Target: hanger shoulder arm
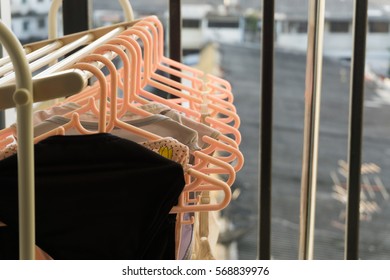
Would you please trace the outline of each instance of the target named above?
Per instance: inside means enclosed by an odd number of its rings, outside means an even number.
[[[76,69],[59,72],[42,78],[33,79],[33,102],[40,102],[63,97],[69,96],[79,92],[86,87],[86,80],[82,72]],[[6,109],[10,108],[15,107],[15,103],[13,97],[15,90],[15,84],[11,84],[0,87],[0,109]]]

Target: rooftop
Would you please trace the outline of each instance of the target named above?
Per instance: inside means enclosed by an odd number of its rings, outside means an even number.
[[[307,18],[308,12],[308,6],[307,1],[303,0],[280,0],[276,2],[275,10],[279,14],[283,14],[289,18]],[[350,19],[353,17],[354,5],[354,0],[327,0],[325,3],[325,10],[326,8],[325,16],[326,18],[345,19]],[[385,18],[390,19],[390,2],[387,0],[369,0],[368,17],[373,18],[383,19]]]

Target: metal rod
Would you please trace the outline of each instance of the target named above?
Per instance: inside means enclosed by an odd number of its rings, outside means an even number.
[[[181,31],[182,27],[181,4],[181,0],[170,0],[169,3],[169,54],[170,58],[181,63],[182,59],[182,48]],[[171,79],[178,82],[181,82],[181,78],[173,75],[171,75]],[[171,67],[179,71],[181,70],[177,68]]]
[[[92,9],[91,0],[68,0],[62,1],[63,25],[63,29],[64,35],[66,35],[88,30],[90,29],[91,23],[90,10]],[[69,57],[80,49],[80,48],[71,51],[64,57]]]
[[[260,179],[259,192],[260,196],[259,211],[259,223],[258,258],[261,260],[271,260],[271,209],[272,153],[272,136],[273,114],[273,97],[274,53],[274,15],[275,7],[274,0],[263,0],[262,34],[261,73],[261,94],[260,145],[260,162],[259,169]]]
[[[67,0],[63,2],[62,8],[63,18],[63,27],[64,35],[72,34],[90,29],[90,25],[89,8],[90,10],[89,0]]]
[[[351,69],[350,104],[349,144],[348,157],[349,171],[349,176],[347,181],[348,189],[347,218],[346,223],[347,223],[345,237],[345,259],[352,260],[358,259],[359,241],[360,196],[361,163],[362,143],[363,117],[364,89],[365,56],[366,46],[367,16],[368,0],[356,0],[354,11],[354,45]]]
[[[298,255],[299,259],[313,259],[314,236],[315,214],[315,203],[318,157],[318,148],[320,108],[322,70],[323,40],[325,0],[316,0],[314,1],[309,1],[308,26],[308,43],[307,48],[306,71],[305,103],[303,151],[301,186],[300,223],[299,248]]]
[[[1,112],[0,110],[0,129],[4,129],[6,125],[5,113],[6,112],[2,110]]]

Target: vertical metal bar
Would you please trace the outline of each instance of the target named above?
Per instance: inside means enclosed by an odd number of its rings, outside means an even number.
[[[260,196],[259,211],[259,223],[258,258],[261,260],[267,260],[271,259],[271,213],[272,155],[272,136],[273,114],[273,102],[274,58],[274,20],[275,4],[274,0],[263,0],[263,7],[262,29],[261,78],[261,109],[260,148],[260,162],[259,169],[260,179],[259,192]]]
[[[5,118],[5,111],[1,110],[3,111],[0,111],[0,129],[4,129],[6,125]]]
[[[351,70],[350,105],[349,145],[349,153],[348,158],[349,170],[348,185],[347,222],[345,237],[345,258],[350,260],[353,259],[358,259],[359,240],[360,196],[360,180],[362,144],[363,116],[364,90],[365,53],[366,47],[367,16],[368,0],[355,0],[354,17],[354,45]]]
[[[89,5],[90,0],[67,0],[63,2],[62,10],[63,16],[63,25],[64,35],[66,35],[78,32],[87,30],[90,28]]]
[[[325,0],[314,0],[309,2],[308,25],[308,38],[306,68],[305,105],[303,145],[302,175],[301,180],[300,228],[299,247],[299,259],[313,259],[315,213],[315,202],[318,156],[318,145],[319,129],[322,70],[323,42],[323,37],[325,6]]]
[[[182,26],[181,5],[181,0],[170,0],[169,5],[169,47],[170,58],[176,61],[181,62],[182,58],[181,31]]]
[[[92,26],[91,21],[90,12],[92,8],[90,0],[67,0],[63,2],[62,8],[63,18],[63,29],[64,35],[72,34],[90,29],[90,26]],[[70,52],[65,56],[67,57],[78,51],[80,48],[75,50]]]
[[[182,54],[181,31],[182,27],[181,4],[181,0],[169,0],[169,52],[170,58],[181,63],[182,59]],[[178,82],[181,82],[181,78],[173,75],[171,75],[171,79]],[[173,67],[175,70],[181,70],[177,68]]]

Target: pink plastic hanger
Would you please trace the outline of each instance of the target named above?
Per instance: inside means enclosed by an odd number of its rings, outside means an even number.
[[[91,62],[99,61],[107,67],[110,72],[111,76],[110,86],[111,86],[109,119],[109,123],[107,125],[107,131],[111,131],[114,127],[118,127],[129,131],[139,135],[146,139],[151,140],[156,140],[161,138],[154,134],[144,130],[128,124],[124,122],[118,118],[117,109],[118,111],[117,102],[117,86],[118,78],[115,66],[110,59],[107,58],[99,54],[95,53],[87,56],[80,61]],[[105,77],[99,69],[94,67],[99,70],[94,70],[93,74],[102,82],[105,81]],[[106,93],[103,95],[106,99],[107,93],[107,89],[105,89]],[[109,46],[105,46],[104,48],[106,51]],[[100,98],[100,102],[102,101]]]
[[[221,161],[200,152],[195,152],[194,155],[198,163],[193,167],[187,168],[186,173],[191,176],[187,178],[187,184],[185,188],[186,191],[200,191],[206,188],[206,189],[219,190],[224,192],[225,198],[222,202],[211,207],[215,207],[220,208],[230,200],[230,191],[229,184],[232,184],[235,178],[235,171],[231,166]],[[161,139],[161,137],[130,125],[122,121],[117,118],[117,113],[116,96],[112,93],[110,100],[110,105],[109,122],[106,127],[107,133],[115,127],[120,127],[142,136],[146,139],[153,140]],[[115,67],[110,60],[101,55],[95,54],[91,54],[81,60],[86,62],[100,61],[105,64],[109,70],[111,75],[111,93],[117,92],[117,76]],[[104,76],[100,70],[96,66],[90,65],[87,67],[82,63],[84,69],[93,73],[98,79],[101,85],[102,98],[107,96],[107,84]],[[204,172],[213,172],[227,174],[228,176],[227,183],[203,173]],[[186,206],[179,211],[184,212],[189,211]],[[208,167],[208,163],[211,163],[216,166],[212,168]],[[102,105],[103,111],[107,106]],[[102,116],[100,120],[107,119]],[[212,185],[208,184],[212,181]],[[79,67],[79,64],[74,65]]]
[[[198,105],[199,108],[203,101],[190,95],[186,95],[181,92],[167,86],[158,83],[152,80],[151,79],[147,80],[150,76],[151,71],[150,64],[150,50],[149,45],[143,34],[139,31],[134,28],[131,28],[122,33],[121,37],[125,38],[122,34],[130,35],[134,34],[145,40],[143,41],[144,47],[144,80],[148,81],[151,85],[166,91],[170,93],[183,98],[188,99]],[[146,91],[140,88],[139,93],[145,97],[157,102],[159,102],[172,108],[184,113],[190,117],[195,117],[195,119],[200,121],[201,114],[197,111],[193,109],[189,108],[185,108],[175,103],[170,101],[175,99],[167,100]],[[225,134],[233,134],[238,144],[241,138],[239,131],[234,127],[226,124],[222,121],[215,119],[210,123],[212,127],[218,129]],[[232,118],[228,120],[235,119],[234,125],[239,126],[239,118],[235,113],[231,111],[225,110],[216,105],[212,104],[208,106],[216,110],[221,111],[221,114],[228,115]],[[192,108],[197,107],[193,105]],[[219,116],[218,113],[214,115]],[[219,129],[221,126],[222,130]],[[138,54],[140,51],[138,49]]]
[[[164,84],[168,84],[173,87],[179,89],[184,92],[201,100],[207,98],[208,102],[214,106],[212,110],[216,111],[215,116],[222,114],[227,115],[229,120],[225,122],[233,122],[237,123],[239,118],[236,112],[235,106],[231,103],[220,98],[220,95],[216,95],[212,89],[208,89],[206,85],[204,85],[198,89],[198,86],[188,86],[182,83],[179,83],[164,76],[156,73],[157,69],[163,70],[165,71],[169,69],[169,73],[172,73],[171,68],[162,65],[158,60],[158,52],[160,48],[158,45],[157,35],[152,23],[143,20],[132,28],[132,30],[136,29],[144,32],[145,36],[142,40],[145,45],[144,40],[148,40],[149,45],[152,49],[151,50],[149,62],[151,63],[151,71],[150,75],[153,80]],[[200,102],[190,102],[190,106],[199,106]],[[239,124],[234,126],[238,129]],[[152,31],[153,35],[149,32],[148,30]],[[143,29],[139,27],[144,26]],[[199,108],[197,108],[198,112]]]
[[[208,101],[207,111],[209,117],[213,117],[214,120],[206,119],[206,122],[210,124],[214,128],[221,130],[222,134],[233,134],[237,144],[241,143],[241,136],[238,128],[240,124],[238,115],[229,116],[230,110],[235,112],[235,107],[229,107],[227,104],[233,103],[233,96],[231,92],[231,88],[229,83],[225,83],[225,87],[218,85],[224,84],[224,80],[217,78],[210,75],[209,78],[217,83],[208,82],[207,85],[196,80],[193,85],[201,86],[204,91],[209,92],[204,95]],[[149,17],[141,21],[136,25],[147,25],[153,32],[153,28],[148,21],[153,22],[160,29],[157,36],[155,31],[154,35],[155,39],[158,36],[160,47],[155,48],[158,52],[159,60],[166,63],[173,62],[171,65],[182,69],[189,70],[188,67],[181,67],[182,65],[163,56],[163,32],[162,25],[156,17]],[[175,71],[159,62],[160,70],[162,67],[165,72],[177,74],[180,71],[172,72]],[[225,118],[221,117],[221,114],[228,112]],[[220,107],[225,107],[227,110],[221,110]],[[197,72],[198,77],[202,72]],[[230,123],[230,127],[224,124]],[[197,110],[202,110],[199,106]],[[232,126],[236,129],[231,129]],[[217,102],[218,107],[215,106]],[[219,116],[218,120],[215,119]],[[230,122],[235,121],[233,124]]]
[[[241,140],[241,136],[238,130],[240,124],[240,120],[237,114],[233,111],[224,108],[209,101],[212,100],[213,97],[208,98],[207,94],[208,103],[207,101],[207,112],[210,117],[215,119],[211,122],[208,122],[209,118],[205,120],[213,127],[225,134],[233,134],[237,143],[239,144]],[[145,47],[144,54],[145,64],[149,64],[151,59],[149,49],[148,50],[149,45],[145,41],[147,36],[138,36],[143,39],[143,43]],[[204,104],[203,102],[199,103],[199,97],[196,102],[192,102],[192,108],[199,111]],[[160,76],[167,84],[170,80],[164,77]],[[177,83],[173,82],[171,83],[173,86],[177,86]],[[136,27],[134,27],[125,32],[136,29]],[[150,71],[151,67],[148,67],[145,69]],[[224,124],[231,123],[228,125]],[[149,76],[150,74],[145,74]],[[172,99],[170,100],[176,100]]]
[[[113,71],[111,75],[107,77],[108,84],[111,84],[111,78],[113,75],[115,80],[116,78],[118,83],[122,85],[123,93],[123,97],[122,101],[128,101],[126,102],[120,102],[120,108],[117,114],[119,119],[124,113],[129,112],[143,116],[149,116],[153,114],[139,108],[135,104],[130,102],[131,99],[130,96],[135,96],[136,85],[137,79],[130,79],[130,73],[136,73],[136,66],[134,63],[130,64],[129,58],[127,54],[118,46],[113,44],[117,43],[121,43],[123,45],[127,45],[131,46],[129,43],[122,39],[117,38],[110,40],[110,44],[106,44],[95,49],[94,54],[103,54],[109,52],[115,52],[122,59],[123,65],[123,78],[116,74],[119,71]],[[69,100],[75,102],[81,102],[93,94],[97,99],[101,95],[97,93],[98,89],[96,86],[94,89],[87,89],[89,90],[78,95],[70,98]],[[116,96],[118,92],[109,92],[109,96],[115,93],[115,99],[117,102],[118,98]],[[129,49],[130,53],[130,56],[134,56],[136,52],[132,52],[133,50]],[[110,67],[111,71],[113,69]],[[119,102],[117,105],[119,106]]]
[[[225,139],[225,143],[223,143],[214,139],[204,140],[211,145],[207,150],[203,151],[210,155],[213,154],[215,150],[224,151],[225,153],[229,151],[233,153],[228,157],[219,157],[217,158],[226,162],[231,163],[236,159],[238,160],[234,167],[235,171],[238,171],[242,166],[243,158],[236,145],[232,146],[232,142]],[[127,51],[130,52],[130,57],[133,57],[132,64],[132,68],[129,72],[135,73],[139,73],[141,70],[135,68],[140,68],[139,60],[135,58],[140,53],[137,54],[134,44],[129,43],[130,39],[122,36],[122,38],[117,38],[113,39],[108,43],[116,43],[126,47]],[[125,84],[126,84],[124,92],[124,99],[127,100],[131,95],[135,100],[135,96],[134,82],[137,81],[139,87],[139,79],[133,78],[134,79],[127,78],[123,78]],[[124,71],[127,73],[128,58],[122,50],[117,47],[112,47],[102,46],[97,49],[101,53],[105,51],[114,51],[120,55],[123,61],[124,65]],[[127,83],[129,80],[132,82],[131,91],[130,95],[127,95]],[[80,97],[74,96],[68,101],[78,102]],[[121,112],[118,116],[123,115],[126,110],[126,108],[122,106]],[[83,92],[84,98],[88,98],[88,94],[94,92],[89,89],[86,96]],[[131,100],[129,100],[123,104],[130,104]],[[135,109],[135,106],[129,107]],[[141,109],[138,111],[144,113]],[[219,138],[222,139],[223,135]],[[139,65],[136,67],[134,66]],[[96,85],[95,88],[96,91]]]
[[[199,100],[195,100],[194,104],[200,104],[199,101],[205,93],[203,90],[199,89],[195,86],[187,86],[181,83],[172,80],[154,72],[158,69],[164,68],[164,71],[172,73],[172,69],[161,64],[158,60],[158,52],[161,48],[158,46],[157,33],[153,37],[148,30],[150,30],[155,33],[155,29],[152,28],[153,24],[146,21],[147,20],[143,20],[138,24],[129,30],[139,30],[143,32],[145,36],[141,37],[140,38],[145,46],[145,41],[146,39],[150,48],[150,53],[145,49],[144,57],[145,63],[150,63],[150,73],[149,71],[150,78],[154,81],[158,81],[165,84],[168,84],[173,87],[184,91],[197,98]],[[218,96],[214,96],[210,98],[215,104],[220,106],[228,110],[235,112],[236,110],[234,105],[224,100],[218,98]],[[149,82],[150,81],[144,78],[144,83]],[[183,77],[185,74],[180,75]],[[147,29],[148,26],[151,29]],[[179,73],[181,71],[175,71]]]
[[[237,171],[241,169],[243,164],[243,158],[242,153],[238,150],[238,146],[229,138],[223,135],[221,135],[218,140],[212,139],[206,136],[206,141],[210,146],[207,150],[203,151],[207,154],[212,155],[214,151],[219,150],[217,151],[231,152],[230,157],[217,157],[226,162],[232,163],[233,161],[237,160],[233,168]],[[130,46],[134,46],[134,41],[132,45],[128,41],[126,45],[123,41],[119,41],[123,38],[123,40],[129,40],[129,38],[122,35],[120,35],[115,42],[126,46],[127,50],[133,54],[134,48],[130,48]],[[238,130],[234,128],[230,129],[227,124],[222,124],[225,129],[224,132],[231,133],[233,134],[239,143],[241,139],[241,136]],[[134,59],[138,61],[132,60],[133,64],[137,64],[140,68],[139,61],[140,60],[136,58],[140,56],[139,52],[141,49],[137,48],[138,52],[138,56]],[[142,71],[139,68],[138,71]],[[139,83],[139,79],[135,79],[138,81]],[[114,42],[113,40],[109,42]],[[239,121],[236,123],[239,124]]]
[[[214,139],[208,136],[204,136],[204,141],[210,145],[207,149],[201,151],[204,153],[210,155],[212,155],[220,160],[222,160],[231,164],[236,172],[242,168],[244,159],[242,153],[239,151],[237,146],[230,138],[221,136],[217,139]],[[126,46],[127,51],[131,50],[133,51],[135,50],[130,48],[132,45],[123,39],[118,38],[110,41],[110,43],[117,43]],[[223,152],[223,154],[229,154],[224,156],[216,156],[215,151],[219,152]],[[134,68],[132,69],[133,73],[137,73]],[[126,99],[126,94],[123,99]],[[124,79],[125,81],[128,79]],[[134,54],[133,52],[130,53]]]
[[[83,104],[80,108],[73,111],[64,115],[65,118],[70,118],[69,122],[61,126],[34,138],[36,143],[50,136],[57,135],[65,135],[67,130],[71,129],[75,129],[81,134],[105,133],[107,130],[106,116],[107,108],[107,100],[106,96],[107,90],[107,83],[100,83],[100,91],[101,95],[100,101],[100,105],[99,109],[96,107],[94,98],[91,96],[86,104]],[[90,111],[98,114],[98,131],[89,131],[83,127],[80,121],[80,115]],[[88,63],[79,62],[74,65],[73,68],[84,70],[88,71],[96,75],[99,75],[94,67]]]
[[[121,33],[118,37],[126,40],[134,46],[137,54],[134,60],[138,60],[132,63],[137,63],[137,68],[141,70],[137,74],[138,83],[137,94],[138,95],[145,99],[144,104],[146,104],[149,100],[161,103],[187,115],[188,116],[197,119],[200,117],[200,113],[195,111],[190,108],[184,107],[176,103],[173,103],[166,99],[149,92],[144,89],[146,82],[150,85],[160,89],[166,92],[176,96],[183,97],[187,102],[188,100],[185,94],[173,88],[166,85],[163,85],[154,81],[148,81],[151,71],[150,67],[149,54],[150,50],[149,46],[146,41],[144,45],[145,50],[142,52],[138,42],[136,42],[132,35],[143,36],[142,31],[129,29]],[[143,72],[141,69],[142,55],[144,52],[146,61],[144,61],[143,66]],[[191,102],[201,102],[201,100],[194,97],[190,97]]]
[[[175,75],[182,78],[188,79],[194,83],[193,86],[198,87],[195,85],[201,85],[203,81],[199,78],[205,74],[199,70],[173,60],[169,58],[164,56],[164,30],[162,24],[156,16],[149,16],[140,20],[137,25],[152,27],[145,23],[153,23],[153,28],[157,31],[153,34],[158,34],[157,38],[158,42],[157,47],[157,53],[158,57],[157,61],[161,62],[160,69],[167,73]],[[181,69],[183,71],[178,71],[173,68]]]
[[[227,184],[231,185],[235,178],[235,170],[229,165],[221,165],[221,160],[226,160],[226,158],[215,158],[199,153],[197,163],[194,168],[208,174],[228,174]],[[111,77],[110,83],[112,88],[111,92],[114,93],[115,98],[111,98],[110,114],[111,118],[109,127],[118,126],[124,128],[128,128],[128,124],[121,121],[115,116],[117,116],[116,109],[117,111],[116,100],[116,91],[118,79],[116,70],[111,61],[105,58],[91,55],[83,59],[83,61],[87,61],[97,60],[102,62],[110,69]],[[134,49],[128,47],[135,46],[128,43],[123,39],[117,37],[116,41],[110,41],[127,45],[128,50],[132,51],[133,65],[139,65],[139,61],[135,55]],[[122,58],[124,58],[123,53],[118,47],[111,47],[108,45],[100,47],[99,53],[109,50],[111,51],[113,50],[122,54]],[[218,147],[222,150],[220,143],[211,140],[211,147]],[[213,168],[209,168],[210,162],[214,162],[217,166]],[[72,120],[77,124],[79,124],[75,116]],[[149,139],[158,139],[153,136],[149,134]],[[133,68],[133,73],[139,73],[141,70],[137,71]],[[225,145],[225,151],[229,150],[229,146]],[[136,81],[135,75],[131,80],[132,81]],[[138,129],[134,127],[138,132],[139,133],[142,131]],[[78,130],[82,131],[81,127],[78,126]],[[69,123],[69,127],[75,124]],[[86,106],[85,108],[94,107],[92,106]],[[126,64],[126,57],[124,60],[124,64]],[[101,91],[106,92],[107,88]],[[93,101],[87,104],[94,104]],[[125,94],[125,98],[127,98],[127,94]],[[82,132],[87,133],[87,130]],[[124,81],[127,82],[129,78]],[[108,83],[104,83],[105,86]],[[103,109],[101,108],[101,113]],[[127,93],[126,89],[125,93]],[[237,148],[236,153],[237,155]]]
[[[88,56],[82,61],[102,61],[109,70],[112,78],[111,82],[110,115],[110,121],[107,127],[108,132],[115,127],[120,127],[129,130],[133,132],[139,133],[138,130],[144,130],[137,128],[135,132],[134,127],[122,121],[118,118],[116,101],[117,99],[115,94],[114,94],[117,90],[117,76],[116,69],[113,63],[108,59],[100,55],[92,54]],[[226,183],[230,186],[234,182],[236,173],[233,167],[225,162],[218,159],[210,156],[201,152],[194,152],[195,162],[196,162],[191,168],[206,174],[223,174],[227,175]],[[144,134],[140,134],[145,138],[151,140],[156,140],[162,137],[147,133],[148,135]],[[97,50],[97,52],[105,51],[110,50],[111,46],[106,44],[101,50]],[[214,167],[210,167],[211,164]]]
[[[154,26],[152,22],[148,22],[147,18],[142,20],[134,26],[134,29],[140,30],[145,34],[145,38],[141,38],[143,42],[147,40],[149,45],[151,48],[150,60],[149,61],[151,64],[151,72],[152,78],[163,83],[167,83],[171,86],[198,97],[199,98],[202,92],[198,88],[200,87],[197,85],[203,82],[199,79],[191,76],[187,76],[185,72],[178,71],[174,69],[167,67],[159,61],[160,58],[159,53],[161,48],[159,45],[160,41],[158,39],[157,31],[153,28]],[[189,80],[191,85],[189,86],[185,85],[185,83],[179,83],[159,74],[156,73],[157,70],[161,70],[166,73],[181,77],[182,79]],[[184,65],[186,69],[189,69],[190,67]],[[233,104],[228,104],[231,106]]]
[[[181,88],[181,85],[170,79],[161,76],[154,73],[152,67],[153,49],[149,41],[146,36],[142,27],[135,27],[127,30],[122,34],[135,35],[141,39],[143,45],[144,51],[142,52],[143,56],[143,70],[142,83],[141,85],[143,89],[148,85],[166,92],[172,95],[180,98],[184,101],[189,103],[189,108],[192,109],[193,108],[192,103],[201,104],[202,100],[194,95],[190,95],[177,89]],[[133,36],[130,38],[134,38]],[[159,78],[159,80],[156,79]]]
[[[139,21],[136,25],[147,26],[151,29],[154,34],[157,35],[158,43],[157,53],[158,57],[157,61],[160,63],[159,68],[165,72],[190,80],[193,84],[192,83],[193,87],[200,89],[205,85],[210,86],[216,90],[218,89],[223,92],[224,96],[220,96],[220,98],[227,98],[231,104],[233,100],[233,95],[231,92],[231,86],[229,82],[225,80],[210,74],[206,74],[201,71],[178,62],[164,56],[164,30],[162,24],[156,16],[149,16]],[[183,71],[178,71],[170,67],[174,67],[182,70]],[[154,25],[150,25],[151,22]]]
[[[239,123],[239,119],[237,115],[231,111],[222,108],[209,102],[208,108],[210,117],[215,118],[208,123],[214,128],[219,130],[224,134],[230,134],[234,136],[236,143],[240,143],[241,136],[238,130]],[[165,99],[148,92],[140,86],[141,82],[140,81],[141,78],[138,74],[137,81],[137,94],[132,94],[132,99],[144,104],[148,102],[145,98],[159,102],[179,111],[183,112],[191,117],[195,117],[195,119],[199,120],[201,115],[198,111],[200,106],[200,98],[192,98],[192,101],[196,101],[197,106],[194,106],[197,110],[186,108],[171,101],[176,99],[173,99],[168,101]],[[130,29],[119,36],[115,39],[125,39],[134,46],[137,54],[134,59],[138,69],[140,69],[141,60],[136,58],[142,57],[142,52],[138,44],[126,34],[135,34],[141,36],[144,40],[145,49],[144,53],[145,57],[144,69],[146,73],[150,73],[151,70],[150,65],[151,59],[150,55],[151,51],[147,42],[146,36],[142,36],[139,30],[134,30]],[[181,94],[186,101],[188,99],[188,95],[183,95],[181,92],[173,90],[177,94]],[[164,89],[168,90],[172,94],[172,88],[163,85]],[[142,99],[139,93],[142,93],[144,97]],[[132,50],[128,45],[127,46],[128,50]],[[141,70],[136,73],[142,73]],[[220,117],[217,121],[216,117]],[[170,82],[169,78],[167,82]],[[229,123],[229,125],[225,124]]]
[[[224,134],[229,134],[233,135],[236,142],[238,145],[241,141],[241,135],[237,128],[239,127],[240,121],[238,115],[233,115],[233,117],[224,118],[220,115],[224,113],[229,114],[230,112],[224,110],[211,103],[207,103],[206,109],[207,115],[205,119],[207,123],[211,124],[212,127],[220,131]],[[134,42],[127,37],[122,34],[119,37],[123,38],[130,41],[136,48],[137,52],[137,57],[141,57],[141,51],[137,42],[136,46]],[[172,103],[168,102],[161,98],[157,99],[164,104],[177,109],[177,105],[172,106]],[[220,139],[228,143],[232,143],[227,139],[228,137],[221,136]],[[201,106],[197,106],[198,110],[201,110]],[[139,59],[137,62],[139,68]],[[220,117],[220,119],[216,119],[216,117]],[[237,145],[233,146],[233,147],[237,148]],[[146,48],[144,52],[147,52]],[[140,88],[137,90],[141,90]],[[128,31],[125,32],[128,33]]]
[[[98,48],[93,53],[103,54],[104,52],[111,51],[116,53],[122,59],[123,65],[123,76],[119,75],[118,71],[116,71],[117,74],[118,84],[121,84],[121,88],[123,88],[123,98],[116,100],[121,100],[121,107],[117,114],[118,118],[121,118],[125,113],[130,112],[143,116],[151,116],[151,113],[139,108],[139,101],[138,97],[136,93],[138,79],[133,78],[134,73],[138,73],[137,65],[133,61],[130,63],[129,57],[134,58],[136,54],[135,50],[131,47],[133,46],[125,40],[120,38],[115,38],[110,40],[108,44]],[[126,52],[120,48],[119,45],[124,46],[128,52],[128,54],[124,53]]]
[[[118,38],[111,41],[109,42],[114,43],[119,43],[126,46],[128,51],[130,51],[133,57],[134,57],[135,53],[133,52],[135,51],[134,48],[130,48],[130,46],[134,46],[132,45],[123,39],[119,38]],[[131,69],[132,73],[140,73],[133,68]],[[70,99],[70,101],[77,102],[77,98],[73,97],[73,99]],[[133,93],[130,93],[130,96],[134,96],[134,91],[135,91],[133,86],[132,88],[133,90],[132,91]],[[101,50],[107,50],[110,48],[105,47],[101,47]],[[139,62],[133,60],[133,66],[137,64]],[[122,52],[117,48],[112,48],[118,52]],[[125,94],[124,98],[126,99],[127,98],[126,95],[127,90],[125,90]],[[127,62],[125,58],[124,63],[126,67]],[[131,79],[131,81],[135,81],[139,79]],[[124,104],[130,104],[130,101],[129,101]],[[126,83],[129,79],[124,79]],[[122,113],[119,115],[123,115],[123,109],[122,107]],[[230,148],[228,147],[227,146],[225,150],[227,150]],[[209,143],[211,144],[215,144],[215,142],[213,143]],[[210,149],[206,150],[209,151]],[[123,52],[122,55],[123,57]]]

